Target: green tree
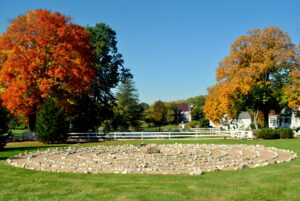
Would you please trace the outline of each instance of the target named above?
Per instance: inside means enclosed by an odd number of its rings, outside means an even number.
[[[179,119],[178,116],[179,115],[176,105],[171,103],[172,104],[165,104],[166,106],[166,111],[167,109],[166,115],[166,119],[167,123],[172,124],[178,124]]]
[[[142,102],[141,104],[140,102],[140,106],[143,110],[144,111],[148,110],[150,107],[150,105],[146,103]]]
[[[56,104],[54,100],[50,98],[47,98],[41,108],[37,114],[37,119],[36,130],[35,130],[38,140],[45,143],[60,143],[65,141],[67,137],[68,128],[68,124],[65,117],[62,107],[57,104]]]
[[[199,126],[200,128],[204,128],[209,127],[209,120],[205,118],[201,118],[199,121]]]
[[[87,31],[90,36],[90,45],[93,50],[93,65],[96,70],[96,75],[95,79],[91,82],[91,97],[94,103],[93,108],[94,112],[89,119],[94,122],[93,126],[94,126],[93,130],[97,130],[104,120],[112,118],[113,114],[112,111],[113,104],[115,100],[113,92],[111,90],[117,86],[120,82],[132,77],[128,69],[123,66],[124,61],[123,61],[122,56],[118,51],[117,47],[116,32],[107,25],[103,23],[98,23],[93,27],[87,27]],[[87,101],[87,99],[83,99],[83,101]]]
[[[71,131],[74,132],[84,132],[98,130],[95,128],[97,128],[99,120],[96,112],[97,106],[92,97],[91,98],[88,94],[84,93],[79,97],[78,98],[74,105],[72,112],[68,115],[70,123],[71,123]],[[104,114],[109,114],[109,111]],[[104,115],[103,113],[102,118]],[[110,108],[109,106],[108,109]]]
[[[133,127],[135,128],[139,126],[139,122],[142,118],[142,114],[143,110],[142,106],[139,103],[138,93],[136,87],[135,89],[134,83],[132,79],[125,79],[119,86],[116,94],[117,104],[114,108],[114,111],[113,126],[119,130],[128,130],[129,127]]]
[[[7,109],[2,106],[1,101],[0,102],[0,135],[3,134],[7,133],[9,128],[8,126],[10,119],[10,114]]]
[[[193,104],[192,111],[191,109],[192,120],[194,120],[198,121],[203,118],[205,117],[204,110],[203,112],[203,107],[205,104],[205,96],[197,96],[193,98],[188,101]]]
[[[162,101],[158,100],[160,101],[156,101],[146,112],[145,110],[145,117],[147,120],[147,122],[155,123],[154,124],[159,127],[159,131],[160,131],[160,127],[166,123],[167,121],[167,109],[165,105]]]
[[[7,140],[9,127],[8,125],[10,120],[10,114],[2,105],[0,100],[0,151],[5,145]]]

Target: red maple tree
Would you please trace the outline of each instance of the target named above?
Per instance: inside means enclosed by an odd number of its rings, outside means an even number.
[[[95,76],[95,71],[91,64],[92,64],[91,48],[89,44],[89,36],[84,27],[70,23],[71,18],[63,15],[57,12],[51,12],[48,10],[36,10],[32,11],[28,11],[26,15],[21,15],[12,21],[6,32],[3,33],[0,38],[0,93],[3,104],[7,109],[16,114],[21,114],[26,116],[35,115],[37,111],[45,99],[49,97],[53,98],[60,104],[66,106],[71,104],[74,97],[83,91],[88,90],[90,80]]]

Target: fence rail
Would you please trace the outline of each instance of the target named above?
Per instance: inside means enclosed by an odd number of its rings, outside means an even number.
[[[106,134],[102,133],[69,133],[69,139],[76,140],[103,140],[107,139],[112,140],[121,140],[140,139],[144,140],[149,139],[222,139],[226,138],[249,139],[253,139],[253,135],[252,131],[235,130],[225,131],[219,131],[211,129],[198,129],[195,131],[171,132],[114,132]]]

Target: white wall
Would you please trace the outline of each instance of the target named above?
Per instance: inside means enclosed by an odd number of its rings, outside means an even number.
[[[295,113],[293,113],[291,119],[291,123],[290,128],[294,129],[300,127],[300,118],[299,117],[295,117]]]

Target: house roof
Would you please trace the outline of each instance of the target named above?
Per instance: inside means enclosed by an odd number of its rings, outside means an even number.
[[[189,103],[183,103],[179,104],[176,104],[177,109],[181,111],[185,111],[183,112],[187,111],[191,111],[191,104]]]
[[[241,112],[238,117],[240,119],[251,119],[251,117],[249,113],[247,112]]]

